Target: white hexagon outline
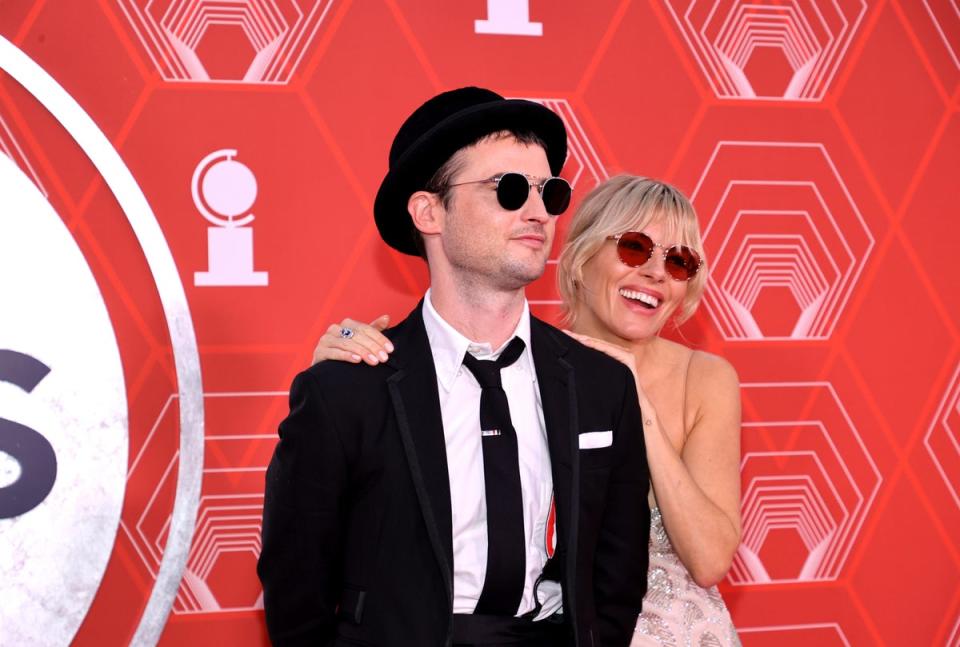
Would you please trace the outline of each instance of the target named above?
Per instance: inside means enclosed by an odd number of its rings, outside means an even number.
[[[715,322],[725,341],[774,341],[794,339],[826,339],[830,337],[875,245],[875,239],[824,144],[816,142],[801,142],[721,140],[715,146],[691,195],[694,205],[722,149],[729,147],[756,148],[814,149],[818,151],[846,199],[847,204],[859,223],[867,242],[861,258],[853,265],[853,272],[840,279],[829,298],[813,313],[811,324],[806,328],[822,331],[812,335],[762,336],[746,319],[735,314],[739,310],[727,301],[713,276],[708,277],[708,284],[704,296],[704,306]],[[724,190],[703,230],[703,240],[707,240],[733,187],[746,186],[801,186],[810,189],[822,208],[823,212],[843,246],[848,257],[856,260],[856,256],[815,181],[728,179]],[[726,249],[732,228],[746,210],[740,210],[727,232],[718,249]],[[809,219],[809,227],[816,235],[822,248],[828,249],[812,219]],[[721,316],[720,310],[727,310],[728,317]],[[736,322],[736,326],[730,326],[730,315]],[[714,305],[714,300],[721,301],[721,306]],[[792,214],[796,212],[783,211]]]
[[[290,81],[327,15],[333,0],[310,0],[311,8],[305,14],[295,0],[285,0],[299,14],[292,25],[281,25],[282,15],[277,3],[284,0],[237,0],[235,13],[241,13],[240,21],[231,15],[207,12],[207,3],[213,3],[219,10],[224,8],[214,0],[186,0],[186,4],[168,6],[160,24],[148,9],[153,0],[117,0],[122,13],[162,78],[169,82],[235,83],[273,85],[285,85]],[[256,53],[243,79],[211,79],[194,51],[210,24],[230,24],[239,25]],[[170,21],[184,27],[179,35],[170,29]]]
[[[690,0],[682,18],[673,7],[677,0],[663,0],[714,93],[719,99],[745,99],[775,101],[821,101],[867,10],[866,0],[860,0],[860,9],[852,25],[842,12],[838,0],[831,0],[843,26],[838,36],[831,35],[826,46],[810,52],[810,58],[802,64],[797,60],[796,49],[792,55],[784,53],[795,74],[783,96],[757,96],[743,70],[731,57],[726,55],[699,29],[692,24],[690,15],[698,0]],[[805,40],[801,37],[806,32],[807,40],[816,42],[808,19],[793,0],[789,5],[768,6],[741,2],[727,12],[718,34],[727,33],[735,10],[742,14],[744,9],[785,11],[800,17],[806,29],[799,28],[794,24],[789,30],[801,41]],[[821,26],[829,33],[826,22],[816,2],[811,4]],[[707,16],[707,22],[711,21],[721,3],[715,1]],[[746,29],[742,27],[734,31],[741,33]]]
[[[243,606],[221,606],[206,581],[216,563],[216,559],[222,552],[252,552],[256,558],[260,553],[260,527],[263,505],[263,495],[250,494],[202,495],[195,541],[184,573],[184,578],[173,609],[174,615],[243,611],[262,609],[262,590],[253,605]],[[218,513],[235,513],[239,510],[255,510],[256,514],[213,514]],[[234,502],[219,506],[205,505],[210,501]],[[239,502],[252,499],[256,502],[245,505]],[[220,521],[239,522],[230,524],[216,523]],[[232,544],[230,551],[221,548]],[[224,530],[241,532],[223,533]],[[266,467],[257,470],[265,472]],[[272,433],[268,438],[276,438]],[[221,469],[217,471],[237,471]]]
[[[735,585],[806,582],[811,581],[830,581],[837,577],[809,577],[756,579],[754,569],[749,565],[755,562],[766,572],[759,555],[763,541],[756,541],[756,549],[752,548],[750,524],[743,523],[744,534],[727,578]],[[759,457],[778,456],[794,456],[798,455],[811,456],[824,480],[828,483],[834,499],[844,510],[843,519],[848,520],[854,517],[863,504],[863,493],[847,472],[848,482],[856,493],[858,500],[852,511],[847,509],[819,456],[815,452],[790,450],[779,452],[751,452],[744,455],[741,464],[741,471],[751,459]],[[761,507],[760,497],[751,495],[757,488],[753,487],[755,482],[796,481],[813,481],[807,474],[791,474],[783,476],[766,476],[752,479],[747,488],[742,511],[742,518],[747,520],[755,498]],[[829,547],[830,536],[845,525],[846,520],[833,526],[820,541],[819,545]],[[825,510],[821,492],[814,487],[811,491],[822,504],[815,509]],[[817,422],[802,426],[818,427],[822,435],[826,436],[825,427]],[[798,426],[778,424],[752,424],[743,426]],[[807,560],[811,558],[814,551],[810,550]],[[803,538],[803,533],[798,530],[798,534]],[[765,511],[769,506],[761,506]]]
[[[938,406],[937,411],[924,437],[924,445],[937,471],[944,483],[958,509],[960,509],[960,493],[957,488],[960,483],[960,473],[952,481],[930,441],[936,431],[942,431],[959,459],[960,459],[960,439],[957,434],[960,430],[949,428],[949,417],[951,413],[960,416],[960,365],[959,363],[949,382],[946,390]]]
[[[246,493],[234,495],[201,495],[198,501],[193,542],[189,546],[183,570],[183,579],[179,584],[171,611],[176,615],[203,613],[229,612],[262,609],[262,593],[253,607],[197,608],[190,600],[196,601],[199,597],[197,591],[208,587],[195,584],[196,573],[189,567],[198,549],[196,545],[200,540],[201,526],[206,514],[205,502],[223,498],[232,499],[241,499],[256,495]],[[162,487],[168,481],[179,456],[179,450],[175,450],[131,529],[122,519],[120,525],[129,538],[142,564],[151,574],[155,574],[159,555],[163,554],[163,539],[171,522],[168,516],[153,538],[144,525],[153,508]],[[174,401],[179,399],[179,394],[171,394],[167,398],[153,422],[147,436],[130,465],[127,477],[129,481],[144,457]],[[227,391],[223,392],[203,392],[203,398],[262,397],[288,397],[288,391]],[[223,440],[265,440],[276,439],[276,433],[264,434],[222,434],[205,436],[204,442]],[[265,471],[266,468],[243,468],[204,468],[202,473],[245,471]]]
[[[568,100],[563,98],[548,98],[510,97],[531,101],[547,107],[559,116],[566,127],[568,139],[568,152],[564,167],[572,157],[580,163],[581,168],[577,175],[571,180],[571,184],[575,189],[584,173],[589,173],[595,180],[595,185],[610,177],[594,147],[579,121]]]
[[[824,318],[822,304],[825,297],[834,295],[843,287],[846,280],[842,278],[842,273],[830,254],[825,254],[836,274],[841,277],[840,282],[835,286],[828,285],[819,298],[811,301],[805,309],[807,316],[801,316],[796,323],[794,332],[787,336],[777,335],[763,335],[751,314],[751,309],[746,307],[744,317],[737,317],[736,313],[741,309],[733,307],[732,303],[741,303],[733,298],[725,288],[730,282],[726,280],[719,286],[714,274],[708,279],[708,283],[715,288],[710,294],[711,298],[717,291],[724,296],[717,299],[718,304],[714,304],[712,299],[705,301],[705,307],[718,319],[723,309],[729,315],[725,319],[728,326],[721,329],[722,334],[729,335],[728,340],[758,339],[769,340],[796,339],[826,339],[828,334],[813,335],[807,334],[797,334],[796,329],[805,323],[804,330],[809,330],[816,321]],[[721,243],[717,255],[723,257],[723,251],[727,249],[732,231],[743,217],[756,214],[773,215],[799,215],[804,219],[820,244],[821,249],[826,249],[826,245],[810,213],[780,210],[763,212],[742,209],[738,211],[728,231],[727,235]],[[736,186],[761,184],[765,186],[779,185],[784,186],[796,186],[801,185],[810,188],[821,206],[824,214],[832,221],[832,216],[817,186],[810,182],[799,183],[795,182],[766,183],[730,181],[715,212],[715,216],[719,212],[731,190]],[[844,246],[851,263],[855,258],[835,222],[832,222],[834,229]],[[735,262],[749,270],[754,266],[746,263],[749,259],[741,259],[738,254],[734,254]],[[803,249],[809,253],[809,247],[804,239]],[[739,328],[741,335],[728,332]],[[704,240],[712,227],[708,226],[704,234]],[[706,303],[714,305],[715,311]]]
[[[567,130],[568,144],[568,152],[564,167],[571,158],[575,159],[580,165],[580,170],[571,181],[571,185],[575,188],[585,173],[589,173],[595,180],[594,186],[610,177],[605,167],[567,99],[557,98],[509,97],[528,100],[547,107],[560,116]],[[528,301],[532,305],[562,305],[562,299],[532,299]],[[547,260],[548,267],[557,265],[558,259],[554,257]],[[554,254],[558,254],[559,244],[555,244]]]
[[[752,516],[749,511],[756,506],[764,510],[780,508],[795,508],[796,506],[779,503],[765,506],[766,497],[755,495],[767,488],[766,484],[773,484],[778,491],[792,493],[777,499],[793,501],[797,499],[796,491],[802,488],[804,496],[798,499],[805,504],[812,499],[815,505],[802,507],[799,516],[803,522],[797,527],[793,525],[778,527],[795,527],[798,534],[809,551],[813,552],[814,547],[822,543],[832,532],[831,525],[827,518],[828,510],[820,492],[813,484],[813,479],[808,475],[766,476],[752,479],[742,505],[744,516]],[[741,544],[763,545],[772,526],[768,525],[765,517],[764,522],[751,533],[744,533]],[[764,453],[752,452],[751,459],[767,456],[810,456],[818,466],[825,481],[829,480],[816,453],[808,451],[801,452],[792,451],[779,453],[768,452]],[[753,488],[756,483],[762,484]],[[759,536],[746,536],[750,534]],[[835,490],[831,483],[831,489]]]
[[[761,633],[793,631],[792,632],[815,629],[833,629],[837,634],[839,638],[846,647],[852,647],[850,643],[839,624],[835,622],[828,623],[814,623],[783,625],[759,625],[748,627],[736,627],[739,634]]]
[[[748,382],[740,384],[743,392],[750,389],[807,388],[824,389],[829,396],[851,433],[876,481],[869,495],[865,498],[857,480],[853,476],[848,466],[822,421],[816,420],[794,420],[752,421],[744,423],[742,427],[797,427],[808,426],[817,427],[843,471],[848,481],[853,484],[862,500],[849,515],[853,520],[838,536],[833,545],[840,545],[840,549],[827,549],[826,554],[832,554],[829,560],[830,572],[824,577],[817,577],[815,581],[831,581],[836,580],[843,568],[853,547],[854,541],[863,525],[883,482],[883,478],[845,406],[831,383],[827,381],[803,381],[801,382]],[[741,583],[730,579],[735,586],[764,584],[746,580]],[[742,457],[741,469],[746,463],[754,452],[745,452]],[[805,581],[809,580],[778,580],[770,580],[778,584]],[[821,465],[821,469],[825,475],[829,473]],[[833,480],[827,479],[834,490]],[[742,527],[746,528],[747,524],[745,519]],[[761,454],[770,452],[756,452]]]
[[[767,273],[759,274],[751,274],[747,272],[729,272],[718,289],[732,297],[745,292],[739,287],[749,279],[752,279],[746,287],[744,299],[732,299],[742,305],[747,312],[751,313],[762,288],[771,285],[779,285],[789,289],[803,312],[816,311],[815,307],[830,290],[829,282],[822,272],[822,268],[813,262],[813,256],[806,239],[799,235],[787,234],[748,234],[741,239],[739,248],[732,255],[734,260],[731,267],[738,270],[742,267],[749,269],[757,264],[748,264],[756,255],[742,251],[763,247],[769,247],[771,253],[779,250],[778,256],[785,260],[779,264],[791,268],[798,268],[803,271],[795,273],[787,272],[788,279],[794,278],[795,274],[804,275],[810,278],[798,286],[796,281],[792,280],[771,282],[766,280]],[[767,240],[780,239],[786,241],[796,241],[792,244],[782,243],[778,245],[768,243],[755,245],[750,241],[755,238]],[[827,253],[826,258],[831,262],[835,274],[840,275],[839,269]],[[746,210],[740,210],[733,222],[738,222],[741,215],[748,215]],[[811,224],[811,228],[819,237],[819,233]],[[801,320],[797,321],[795,329],[801,325]],[[762,337],[758,327],[756,337]],[[802,214],[809,221],[809,214]],[[794,250],[793,254],[788,253],[790,249]]]
[[[922,0],[924,6],[950,57],[957,69],[960,70],[960,60],[955,46],[951,43],[933,10],[928,0]],[[952,0],[950,3],[959,22],[960,20],[960,9],[955,0]]]

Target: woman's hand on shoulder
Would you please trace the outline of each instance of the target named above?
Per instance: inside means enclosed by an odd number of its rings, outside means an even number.
[[[389,326],[389,315],[382,315],[368,324],[346,318],[338,324],[332,324],[319,340],[313,353],[312,364],[330,360],[358,363],[364,362],[372,366],[388,360],[389,353],[393,352],[394,346],[381,332]]]
[[[632,352],[628,349],[618,345],[586,335],[575,333],[569,330],[563,329],[564,332],[586,346],[604,353],[622,363],[629,368],[635,379],[637,378],[636,360]]]

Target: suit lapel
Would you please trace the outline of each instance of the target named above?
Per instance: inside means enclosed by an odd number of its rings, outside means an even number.
[[[571,421],[568,416],[569,385],[572,374],[572,366],[562,358],[568,346],[557,338],[558,333],[536,318],[531,317],[531,344],[547,429],[548,441],[552,461],[571,464]]]
[[[430,540],[437,559],[452,609],[452,536],[451,503],[445,440],[440,409],[436,373],[422,317],[422,303],[389,335],[397,346],[387,365],[398,370],[387,381],[410,471]]]
[[[558,546],[566,552],[564,590],[572,609],[576,609],[574,577],[576,572],[577,530],[579,519],[579,460],[577,406],[574,368],[564,357],[570,342],[560,331],[531,316],[531,345],[541,397],[551,459],[557,517]]]

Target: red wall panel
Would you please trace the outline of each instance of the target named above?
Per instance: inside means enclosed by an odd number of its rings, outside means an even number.
[[[5,53],[0,78],[0,148],[47,198],[85,260],[99,288],[122,364],[127,442],[125,490],[109,560],[94,574],[100,588],[49,640],[83,645],[122,644],[139,634],[166,644],[267,644],[256,565],[263,482],[290,380],[308,361],[315,341],[330,322],[346,316],[406,315],[428,284],[423,263],[390,251],[378,237],[370,214],[393,134],[409,112],[433,93],[464,85],[489,86],[505,95],[541,101],[564,117],[572,141],[565,173],[580,195],[610,175],[624,171],[666,179],[693,196],[713,271],[701,309],[674,337],[731,359],[743,380],[743,544],[722,590],[745,645],[960,645],[960,304],[955,187],[960,158],[960,22],[955,3],[943,1],[683,0],[606,0],[587,3],[538,0],[300,0],[291,3],[121,0],[5,0],[0,3],[0,33],[55,79],[101,129],[145,196],[161,237],[153,242],[176,263],[175,286],[157,276],[153,253],[86,148],[51,112],[50,101],[15,81]],[[186,472],[182,402],[189,391],[203,406],[202,461],[193,468],[200,494],[189,520],[183,579],[163,580],[161,563],[183,527],[174,512]],[[188,385],[178,367],[184,353],[164,294],[173,287],[185,293],[202,381]],[[12,335],[13,306],[0,302],[0,348],[43,356],[45,335],[70,335],[71,312],[54,327]],[[527,292],[536,313],[556,321],[559,300],[549,272]],[[32,395],[0,390],[0,420],[29,414]],[[33,279],[0,260],[3,282],[29,285]],[[12,213],[0,236],[19,232]],[[242,228],[222,223],[252,216]],[[57,357],[37,357],[57,371]],[[74,566],[49,562],[49,573]],[[15,532],[20,519],[0,519]]]

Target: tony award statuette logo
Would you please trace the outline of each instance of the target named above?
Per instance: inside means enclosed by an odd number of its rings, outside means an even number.
[[[489,34],[527,36],[543,36],[543,24],[539,22],[531,22],[529,18],[529,0],[487,0],[487,20],[475,20],[474,30],[478,34]]]
[[[194,285],[199,286],[267,286],[269,273],[253,270],[253,229],[248,226],[254,219],[254,215],[248,212],[255,201],[257,193],[256,178],[247,166],[235,160],[237,151],[233,149],[222,149],[209,154],[199,163],[194,172],[191,187],[194,204],[206,220],[214,226],[208,228],[208,272],[195,272]]]

